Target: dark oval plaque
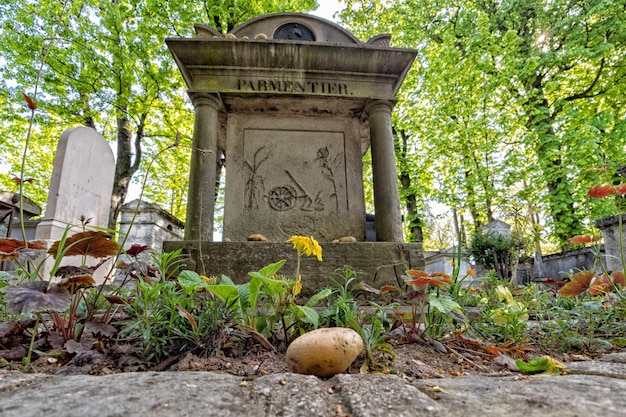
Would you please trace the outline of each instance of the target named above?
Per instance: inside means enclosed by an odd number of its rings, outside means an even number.
[[[312,30],[302,24],[298,23],[286,23],[279,27],[275,32],[273,36],[274,39],[290,40],[303,41],[315,41],[315,36]]]

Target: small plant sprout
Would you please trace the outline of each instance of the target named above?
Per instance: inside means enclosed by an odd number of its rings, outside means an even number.
[[[423,331],[419,332],[421,336],[425,333],[432,337],[438,337],[442,335],[443,325],[449,320],[448,315],[455,310],[461,312],[462,308],[450,295],[445,292],[446,289],[451,289],[454,283],[447,274],[438,272],[430,273],[420,270],[409,269],[407,272],[408,276],[406,282],[412,289],[406,292],[406,296],[412,307],[412,329],[417,332],[418,326],[416,319],[417,314],[420,318],[420,322],[424,327]]]

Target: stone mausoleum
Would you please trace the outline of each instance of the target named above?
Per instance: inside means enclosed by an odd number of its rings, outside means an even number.
[[[248,272],[284,258],[293,259],[295,253],[285,241],[292,235],[313,236],[322,244],[325,261],[308,260],[302,265],[306,291],[307,273],[322,280],[335,269],[347,264],[365,273],[374,286],[398,282],[399,277],[408,267],[423,268],[421,245],[404,243],[391,118],[398,90],[415,57],[415,50],[391,48],[389,35],[376,36],[364,43],[338,25],[310,14],[278,13],[252,19],[235,28],[225,37],[211,27],[196,24],[196,38],[167,38],[167,44],[182,74],[195,109],[195,118],[187,214],[184,241],[164,243],[165,251],[183,247],[198,271],[208,275],[227,275],[234,279],[245,279]],[[366,220],[362,158],[369,148],[372,157],[376,242],[366,242]],[[225,165],[224,242],[213,242],[216,182],[222,157]],[[263,234],[270,242],[247,242],[248,235]],[[346,235],[356,238],[357,243],[330,243]],[[288,262],[281,272],[287,275],[295,268],[295,262]]]

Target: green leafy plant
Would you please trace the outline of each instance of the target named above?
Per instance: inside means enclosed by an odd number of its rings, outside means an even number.
[[[5,286],[3,300],[10,312],[19,316],[35,315],[36,319],[33,327],[31,341],[27,356],[22,360],[25,367],[30,364],[34,343],[39,334],[39,325],[42,324],[47,334],[56,333],[63,344],[71,340],[79,342],[86,326],[94,316],[100,300],[101,288],[95,291],[96,283],[92,276],[94,269],[86,266],[87,258],[111,258],[117,254],[119,247],[105,231],[84,230],[73,235],[68,236],[72,226],[68,226],[60,240],[53,243],[48,252],[55,260],[48,279],[40,278],[40,271],[45,259],[32,269],[24,264],[33,260],[35,255],[42,256],[43,246],[37,242],[26,243],[13,239],[0,239],[0,253],[3,260],[12,259],[18,266],[18,284]],[[80,256],[81,266],[61,265],[62,261],[71,256]],[[96,291],[97,296],[88,298],[87,293]]]
[[[349,320],[349,327],[358,332],[364,342],[364,347],[366,354],[366,361],[364,364],[369,370],[379,371],[385,369],[390,361],[395,360],[395,354],[391,345],[387,340],[388,336],[383,325],[383,320],[375,315],[366,315],[363,321],[367,323],[362,325],[356,320]],[[382,356],[382,360],[378,358]]]
[[[511,252],[519,246],[518,242],[513,238],[494,233],[476,233],[473,237],[467,250],[467,256],[473,258],[476,263],[481,264],[484,268],[495,270],[500,280],[508,279],[511,266]]]
[[[488,292],[482,299],[480,305],[481,308],[480,313],[481,320],[472,322],[472,328],[476,329],[488,340],[497,344],[518,345],[524,343],[527,339],[527,324],[529,317],[527,306],[522,302],[515,300],[509,288],[503,284],[499,284],[493,290]]]
[[[321,262],[322,258],[322,248],[313,237],[293,236],[287,242],[292,242],[297,253],[296,279],[289,279],[277,274],[287,260],[282,260],[268,265],[258,271],[249,272],[250,281],[244,284],[235,284],[228,276],[222,276],[219,284],[199,284],[223,300],[226,304],[230,305],[244,331],[252,331],[257,332],[267,337],[276,337],[277,332],[282,330],[282,336],[287,343],[290,339],[290,332],[300,334],[308,328],[318,328],[320,319],[319,315],[313,306],[332,293],[329,289],[323,289],[312,296],[306,304],[298,305],[296,298],[301,290],[300,261],[302,256],[315,255]]]
[[[217,338],[222,330],[228,326],[232,317],[231,311],[219,300],[200,287],[187,285],[189,281],[186,277],[185,284],[172,280],[152,282],[148,279],[135,281],[136,288],[129,294],[133,301],[128,304],[128,319],[125,327],[121,330],[119,337],[133,336],[140,337],[143,348],[143,354],[146,359],[157,363],[169,358],[177,357],[188,351],[203,354],[211,353],[218,348]]]
[[[356,285],[356,281],[359,273],[349,266],[345,266],[334,271],[329,278],[335,285],[332,289],[327,299],[325,308],[321,311],[321,327],[351,327],[351,324],[358,321],[358,312],[359,304],[352,292]]]

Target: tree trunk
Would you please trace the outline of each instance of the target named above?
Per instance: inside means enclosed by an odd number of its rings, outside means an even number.
[[[567,241],[580,227],[580,220],[575,216],[576,211],[562,164],[560,140],[556,137],[553,126],[555,122],[554,117],[549,114],[548,102],[541,89],[541,83],[537,81],[536,86],[539,91],[539,99],[535,101],[532,111],[537,114],[543,114],[539,120],[534,116],[529,116],[529,123],[538,136],[538,141],[536,150],[541,168],[546,182],[548,193],[548,204],[550,215],[558,226],[554,232],[564,251],[568,248]]]
[[[117,156],[114,181],[109,218],[108,228],[115,229],[117,224],[117,219],[121,209],[125,202],[131,178],[139,168],[142,156],[141,144],[147,113],[141,115],[134,141],[134,161],[132,151],[133,143],[131,127],[128,121],[127,117],[118,117],[117,122]]]
[[[406,169],[407,165],[406,163],[399,163],[399,175],[408,217],[409,241],[423,243],[423,222],[418,213],[417,202],[417,197],[411,187],[411,179],[410,172]],[[403,129],[398,132],[394,132],[399,139],[397,142],[397,146],[400,153],[401,161],[406,159],[408,151],[408,137]]]

